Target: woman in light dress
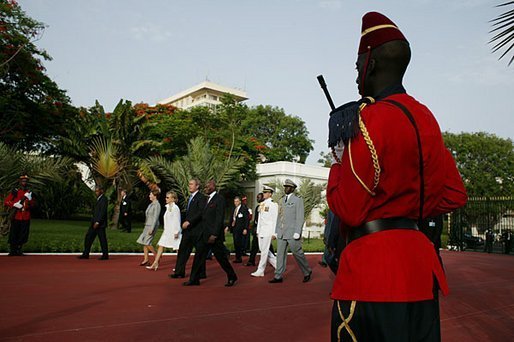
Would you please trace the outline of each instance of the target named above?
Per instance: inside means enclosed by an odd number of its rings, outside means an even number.
[[[181,232],[181,224],[180,211],[176,203],[178,200],[178,195],[174,192],[171,191],[166,193],[166,210],[164,216],[164,231],[158,242],[158,252],[152,265],[145,268],[157,271],[159,265],[159,261],[165,248],[170,248],[174,250],[178,250],[182,235]]]
[[[155,249],[152,245],[152,242],[155,235],[159,226],[159,218],[161,210],[161,206],[158,200],[158,197],[160,193],[160,190],[152,190],[149,195],[149,198],[151,202],[147,208],[145,214],[146,218],[145,221],[145,225],[143,231],[137,240],[137,243],[143,245],[144,254],[144,258],[140,265],[141,266],[145,266],[149,264],[149,251],[156,255]]]

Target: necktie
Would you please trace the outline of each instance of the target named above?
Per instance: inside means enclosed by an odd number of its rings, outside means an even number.
[[[188,211],[193,198],[193,196],[190,196],[187,207],[187,209]]]
[[[288,196],[286,195],[285,197],[285,201],[283,202],[287,203]]]

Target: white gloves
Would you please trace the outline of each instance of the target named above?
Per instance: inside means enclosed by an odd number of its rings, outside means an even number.
[[[336,155],[339,160],[339,162],[342,158],[345,146],[344,145],[341,141],[333,148]],[[332,153],[331,152],[332,160],[332,165],[338,163],[338,162],[334,157]]]
[[[23,207],[22,203],[21,205],[21,200],[17,202],[12,206],[18,209],[22,209]]]
[[[297,240],[300,239],[300,234],[296,233],[293,234],[293,239]]]
[[[33,199],[32,198],[32,193],[30,192],[28,192],[23,195],[29,200]]]

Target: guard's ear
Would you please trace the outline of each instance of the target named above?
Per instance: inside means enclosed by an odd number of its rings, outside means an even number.
[[[367,69],[367,76],[374,74],[374,73],[376,66],[376,59],[372,58],[369,61]]]

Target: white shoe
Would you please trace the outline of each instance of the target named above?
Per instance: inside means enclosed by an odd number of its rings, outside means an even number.
[[[257,277],[264,277],[264,274],[262,273],[254,272],[250,274],[252,275],[250,276]]]

